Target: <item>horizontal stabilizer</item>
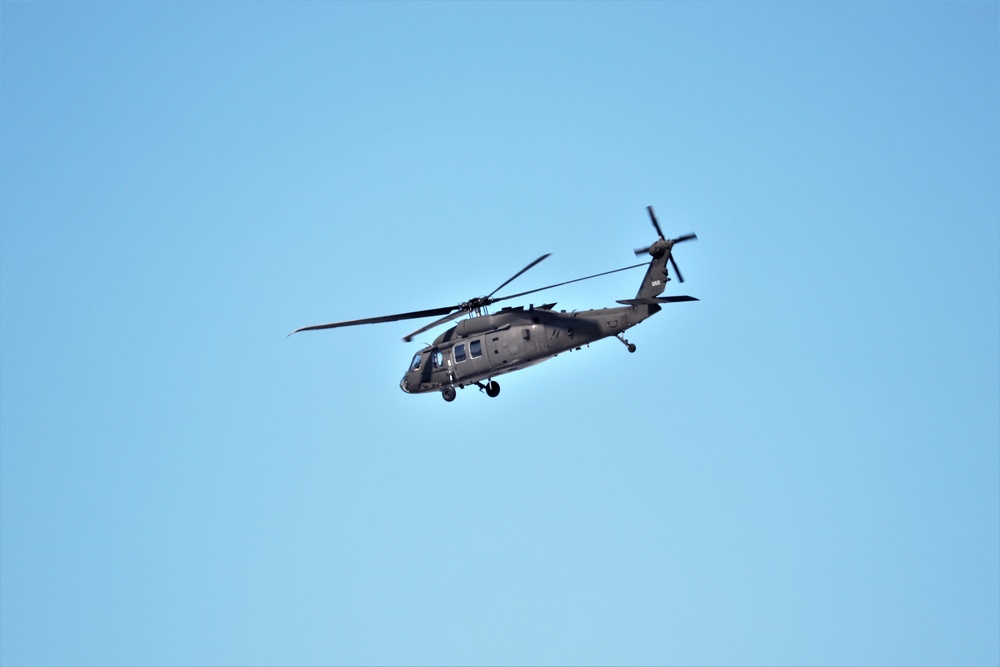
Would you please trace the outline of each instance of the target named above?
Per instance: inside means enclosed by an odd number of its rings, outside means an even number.
[[[692,301],[698,301],[697,298],[689,296],[673,296],[669,297],[647,297],[622,300],[616,301],[621,304],[633,306],[640,305],[657,305],[665,303],[672,303]]]

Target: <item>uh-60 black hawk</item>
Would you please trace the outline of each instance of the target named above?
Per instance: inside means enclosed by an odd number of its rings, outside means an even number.
[[[426,331],[466,315],[470,317],[440,334],[434,341],[415,354],[400,384],[405,393],[440,392],[447,402],[456,399],[456,389],[475,385],[492,397],[499,395],[500,385],[492,378],[528,367],[607,337],[616,337],[633,353],[637,347],[623,337],[625,331],[660,311],[663,304],[698,300],[689,296],[660,296],[669,280],[668,263],[672,266],[679,282],[685,282],[672,254],[676,244],[698,238],[693,233],[670,239],[665,238],[651,205],[647,209],[659,238],[650,246],[634,250],[637,257],[648,253],[652,258],[635,298],[619,300],[620,307],[568,312],[554,310],[555,303],[503,308],[492,315],[487,310],[492,304],[560,286],[648,265],[643,263],[501,297],[492,296],[550,255],[545,254],[529,264],[489,294],[456,305],[392,315],[302,327],[291,333],[304,331],[432,317],[440,317],[403,338],[407,342]]]

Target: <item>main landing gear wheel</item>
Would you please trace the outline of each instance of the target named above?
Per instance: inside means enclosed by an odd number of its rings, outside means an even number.
[[[629,343],[628,342],[627,347],[629,353],[634,353],[637,349],[635,344]]]
[[[449,402],[453,401],[456,397],[456,391],[454,387],[445,387],[442,391],[442,396],[445,401]]]
[[[486,386],[486,392],[489,397],[494,398],[498,396],[500,392],[500,385],[494,381],[490,381]]]

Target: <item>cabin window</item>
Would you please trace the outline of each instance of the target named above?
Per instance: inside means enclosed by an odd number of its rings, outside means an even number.
[[[419,353],[414,356],[409,369],[409,373],[420,369],[421,357]]]
[[[460,363],[466,361],[466,348],[464,342],[463,344],[459,344],[454,347],[454,356],[456,363]]]
[[[472,358],[476,358],[482,356],[482,348],[480,340],[475,340],[470,343],[470,353]]]

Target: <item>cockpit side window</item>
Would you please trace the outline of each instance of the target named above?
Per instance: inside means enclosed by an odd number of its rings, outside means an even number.
[[[414,357],[409,368],[409,373],[414,371],[419,370],[421,363],[421,356],[418,352]]]
[[[454,346],[454,356],[456,363],[460,363],[466,361],[466,348],[464,343]]]
[[[432,356],[433,363],[433,367],[437,368],[442,365],[442,356],[440,351],[435,351]]]

